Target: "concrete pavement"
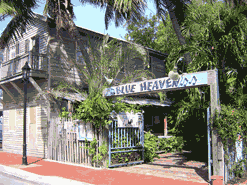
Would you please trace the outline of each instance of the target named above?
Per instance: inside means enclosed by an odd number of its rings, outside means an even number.
[[[45,176],[39,175],[29,172],[19,169],[2,165],[0,165],[0,172],[16,177],[17,177],[21,179],[43,185],[58,185],[56,184],[65,185],[69,184],[74,185],[92,185],[92,184],[81,182],[64,178],[55,176]]]

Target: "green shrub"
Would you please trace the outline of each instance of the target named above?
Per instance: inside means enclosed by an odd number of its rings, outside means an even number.
[[[153,162],[153,160],[155,157],[160,158],[158,154],[155,153],[158,151],[158,145],[157,147],[158,141],[158,137],[150,133],[150,131],[144,134],[144,162]]]
[[[182,136],[177,137],[173,136],[175,137],[167,138],[159,138],[159,150],[163,150],[167,152],[177,152],[177,151],[181,152],[183,148],[184,145],[183,138]]]

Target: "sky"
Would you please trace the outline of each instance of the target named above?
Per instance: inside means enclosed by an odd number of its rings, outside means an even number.
[[[105,9],[97,8],[93,6],[88,4],[84,5],[81,4],[79,0],[71,0],[71,1],[74,6],[74,11],[76,18],[74,21],[77,26],[79,26],[95,31],[105,34],[109,33],[108,34],[113,37],[126,40],[124,38],[125,34],[127,34],[126,28],[124,28],[122,24],[117,28],[116,29],[114,21],[111,21],[109,25],[108,30],[105,29],[105,25],[104,20]],[[156,9],[153,0],[147,0],[147,3],[148,7],[145,12],[145,14],[149,16],[150,14],[152,15],[156,14]],[[32,10],[36,13],[43,14],[43,10],[45,5],[46,0],[38,0],[38,4],[40,7]],[[1,35],[7,25],[11,19],[11,16],[0,23],[0,33]]]

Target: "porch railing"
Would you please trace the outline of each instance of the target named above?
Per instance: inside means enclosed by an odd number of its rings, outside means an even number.
[[[27,54],[16,57],[13,59],[1,64],[1,79],[7,78],[15,75],[22,72],[22,68],[26,62],[27,60],[32,70],[42,70],[46,71],[47,69],[47,55],[43,54],[35,54],[29,53],[31,54]]]

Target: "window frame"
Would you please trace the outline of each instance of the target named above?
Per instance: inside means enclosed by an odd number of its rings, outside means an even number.
[[[25,41],[25,54],[29,54],[28,53],[30,50],[30,41],[31,40],[27,39]],[[28,47],[27,45],[28,43]]]
[[[16,55],[17,57],[20,53],[20,43],[18,41],[15,46],[16,48],[15,49],[16,51]]]

